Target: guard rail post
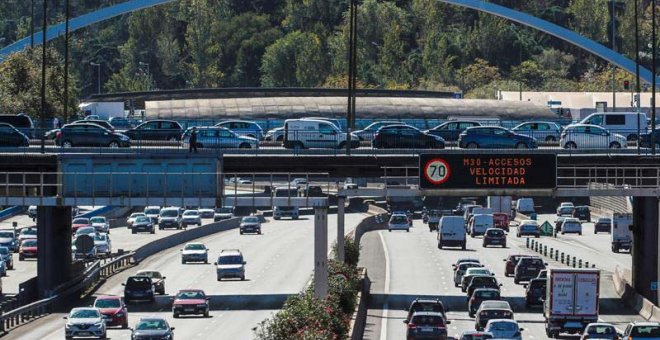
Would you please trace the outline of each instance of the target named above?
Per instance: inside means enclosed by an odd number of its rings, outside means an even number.
[[[547,256],[547,246],[544,245],[543,248],[543,255],[546,256]]]
[[[550,250],[550,258],[553,259],[554,252],[554,248],[551,247]]]
[[[576,260],[575,256],[573,256],[572,261],[572,267],[575,268],[576,266]]]
[[[589,261],[585,262],[585,268],[589,268],[589,262],[587,262]]]
[[[555,256],[555,260],[558,260],[559,256],[559,250],[556,250]]]
[[[528,238],[526,238],[526,248],[530,248],[530,239]]]
[[[582,260],[581,258],[578,262],[578,268],[582,268]]]

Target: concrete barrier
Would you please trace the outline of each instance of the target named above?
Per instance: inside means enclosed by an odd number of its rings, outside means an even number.
[[[371,282],[367,274],[367,268],[360,268],[361,288],[356,297],[357,303],[349,325],[350,340],[360,340],[363,338],[364,330],[366,326],[366,322],[368,307],[368,299],[370,290]]]
[[[656,322],[660,322],[660,309],[653,303],[636,292],[626,279],[627,275],[626,270],[621,271],[617,265],[613,274],[613,280],[616,293],[620,296],[621,300],[646,320]]]
[[[26,207],[22,206],[13,206],[0,211],[0,221],[2,221],[17,215],[21,214],[26,211]]]

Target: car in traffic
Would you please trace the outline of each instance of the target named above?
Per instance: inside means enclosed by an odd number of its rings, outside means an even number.
[[[623,333],[622,339],[630,340],[645,339],[660,339],[660,323],[656,322],[633,322],[628,324],[626,328]]]
[[[108,121],[108,123],[116,129],[119,130],[126,130],[132,128],[132,126],[131,122],[127,119],[123,117],[111,117]]]
[[[505,213],[500,213],[496,212],[491,215],[493,215],[494,225],[497,228],[499,228],[507,232],[509,231],[509,215]]]
[[[472,278],[476,276],[493,276],[489,269],[488,269],[484,267],[471,267],[473,268],[468,268],[462,278],[460,284],[462,292],[466,292],[468,287],[471,282]]]
[[[452,268],[455,272],[457,270],[462,263],[466,263],[469,262],[474,263],[481,264],[480,260],[476,258],[471,258],[467,257],[469,258],[459,258],[453,265],[452,263]]]
[[[238,249],[226,249],[222,250],[217,260],[214,264],[216,267],[216,271],[217,281],[227,278],[238,278],[242,281],[245,281],[245,266],[247,263],[244,259],[243,254]]]
[[[573,213],[573,217],[578,219],[581,221],[591,222],[591,215],[589,206],[584,205],[586,206],[576,206],[574,211]]]
[[[556,213],[558,217],[565,216],[572,216],[575,209],[573,203],[569,202],[562,202],[558,208]]]
[[[133,223],[131,229],[131,234],[135,234],[139,232],[148,232],[152,234],[156,233],[155,232],[155,227],[152,219],[146,216],[138,216]]]
[[[492,339],[494,338],[492,334],[487,332],[479,331],[475,331],[469,330],[471,331],[465,331],[459,336],[458,340],[483,340]]]
[[[597,112],[592,114],[591,114],[580,121],[580,124],[594,125],[613,132],[623,135],[625,139],[630,141],[638,139],[638,132],[640,128],[640,124],[643,131],[646,130],[644,124],[647,120],[646,113],[640,112]]]
[[[404,230],[409,233],[410,228],[410,224],[407,215],[401,213],[397,214],[396,213],[391,216],[389,221],[388,222],[388,231],[390,232],[393,230]]]
[[[453,275],[453,279],[455,287],[457,287],[462,286],[463,278],[467,270],[471,268],[478,268],[483,267],[483,265],[479,263],[473,262],[463,262],[458,265],[454,271]]]
[[[482,302],[486,301],[495,300],[501,300],[500,292],[498,289],[488,288],[479,288],[474,291],[468,302],[468,313],[471,318],[474,317]]]
[[[223,220],[229,219],[234,217],[234,207],[230,206],[225,206],[223,207],[219,207],[215,209],[215,212],[213,218],[215,223]]]
[[[535,139],[529,136],[513,132],[503,127],[491,126],[476,127],[468,128],[459,135],[458,142],[460,148],[477,149],[499,149],[506,148],[529,149],[535,149],[538,147]]]
[[[160,231],[166,228],[170,228],[181,229],[182,227],[182,220],[179,207],[170,207],[168,208],[164,208],[160,211],[158,219],[158,225]]]
[[[127,223],[129,227],[130,228],[138,217],[146,217],[146,214],[137,212],[139,213],[132,213],[127,219]]]
[[[516,265],[517,265],[519,259],[527,255],[510,255],[505,259],[502,260],[505,262],[505,271],[504,273],[505,277],[510,277],[508,276],[514,275]]]
[[[0,230],[0,246],[5,247],[7,247],[10,251],[14,252],[18,251],[18,247],[19,243],[16,238],[16,234],[14,230],[8,229],[3,229],[5,230]]]
[[[89,123],[82,123],[80,124],[69,124],[62,127],[55,135],[55,144],[63,148],[80,147],[108,147],[112,148],[127,147],[131,147],[131,141],[129,137],[120,133],[111,131],[98,125]]]
[[[96,252],[104,255],[109,256],[112,254],[112,242],[108,234],[102,233],[96,233],[93,237],[94,243],[95,249],[96,247]]]
[[[545,300],[546,296],[547,280],[546,278],[538,278],[538,275],[537,278],[530,279],[528,283],[524,285],[525,291],[525,306],[528,307],[538,305],[542,305]]]
[[[193,225],[200,226],[202,225],[202,219],[200,214],[198,210],[194,210],[190,209],[192,210],[185,210],[182,215],[181,219],[181,223],[184,228],[185,228],[189,225]]]
[[[425,133],[443,138],[446,141],[450,141],[454,142],[458,140],[460,134],[468,128],[473,127],[478,127],[483,125],[477,121],[457,120],[454,121],[448,121],[441,124],[431,129],[424,131]]]
[[[65,337],[67,340],[76,337],[96,337],[100,339],[106,339],[107,335],[106,324],[103,318],[103,315],[98,308],[86,307],[82,307],[78,308],[73,308],[68,315],[63,318],[67,320],[65,326]]]
[[[8,247],[2,246],[0,246],[0,262],[4,262],[6,269],[12,270],[14,267],[13,258],[13,254]]]
[[[146,300],[151,302],[155,302],[155,291],[154,286],[150,277],[142,275],[129,276],[124,284],[123,282],[121,286],[124,286],[124,300],[127,304],[132,302],[130,301]]]
[[[446,246],[456,247],[460,247],[465,251],[467,242],[466,239],[466,234],[463,217],[459,216],[442,216],[438,222],[437,243],[438,248],[441,249]]]
[[[215,210],[212,208],[199,208],[198,210],[201,218],[204,219],[212,219],[214,216]]]
[[[521,332],[525,329],[519,327],[517,321],[509,319],[490,319],[486,325],[484,329],[485,331],[493,334],[495,339],[522,340]]]
[[[411,303],[407,311],[406,321],[410,321],[415,313],[420,312],[430,312],[437,313],[441,314],[444,320],[450,323],[450,321],[447,321],[446,312],[445,306],[440,299],[424,298],[415,298]]]
[[[178,318],[182,315],[202,315],[205,317],[209,317],[210,308],[209,303],[209,299],[206,295],[203,290],[193,289],[179,290],[173,299],[172,307],[173,317]]]
[[[625,136],[610,132],[603,128],[595,125],[581,124],[574,124],[566,127],[561,135],[560,144],[563,148],[568,149],[618,149],[627,147],[627,141]]]
[[[259,141],[255,138],[239,134],[228,129],[216,126],[214,127],[195,127],[197,138],[196,146],[199,148],[230,149],[257,149],[259,146]],[[189,148],[190,139],[193,128],[189,128],[183,133],[182,140],[184,148]]]
[[[161,208],[160,206],[146,206],[144,210],[144,214],[151,219],[154,224],[157,224]]]
[[[19,261],[23,261],[26,258],[34,258],[36,259],[38,255],[38,247],[37,240],[35,239],[24,239],[21,243],[19,249]]]
[[[594,224],[594,234],[601,232],[611,233],[612,222],[612,218],[598,218]]]
[[[258,216],[246,216],[241,219],[241,222],[239,227],[239,231],[241,235],[245,233],[252,233],[261,234],[261,223]]]
[[[468,225],[468,231],[471,237],[473,238],[477,236],[484,235],[487,230],[494,227],[494,220],[492,214],[473,214],[470,218]]]
[[[14,115],[0,114],[0,123],[9,125],[18,130],[23,134],[29,138],[35,138],[34,129],[34,125],[32,120],[29,115],[22,113]]]
[[[501,300],[497,300],[495,301],[486,301],[482,302],[479,308],[476,313],[475,325],[475,329],[479,331],[484,330],[488,322],[488,321],[496,319],[513,319],[514,314],[510,305],[507,301]]]
[[[92,225],[90,219],[85,217],[77,217],[73,219],[71,228],[73,233],[75,234],[79,228],[87,227],[91,227]]]
[[[360,141],[371,141],[374,137],[378,130],[382,127],[392,125],[401,125],[402,123],[398,121],[377,121],[370,124],[363,129],[354,131],[354,134],[357,135]]]
[[[410,340],[423,339],[430,339],[447,340],[447,323],[442,314],[433,312],[417,312],[408,320],[404,320],[407,325],[406,338]]]
[[[326,120],[316,119],[287,119],[284,124],[285,130],[285,134],[283,142],[283,146],[288,149],[299,150],[309,148],[320,148],[345,149],[350,137],[350,148],[358,148],[360,143],[358,136],[341,131],[335,124]]]
[[[94,216],[89,219],[91,226],[95,228],[97,232],[104,233],[109,233],[110,229],[110,225],[106,218],[102,216]]]
[[[560,125],[554,122],[538,121],[531,121],[522,123],[512,128],[512,131],[517,133],[526,135],[532,137],[538,141],[553,142],[560,140],[562,129]]]
[[[488,228],[484,234],[482,245],[484,247],[495,245],[503,247],[501,248],[506,248],[506,235],[502,229],[496,228]]]
[[[135,127],[125,131],[124,134],[133,140],[155,140],[175,142],[179,141],[183,132],[181,125],[178,122],[170,120],[151,120],[142,123]]]
[[[87,235],[93,238],[97,233],[96,228],[90,226],[88,227],[82,227],[77,230],[74,235],[74,238],[77,238],[82,235]]]
[[[4,123],[0,123],[0,147],[29,147],[29,137],[11,125]]]
[[[582,225],[579,219],[575,218],[565,218],[562,223],[561,228],[561,234],[563,235],[567,233],[572,233],[582,235]]]
[[[619,340],[622,334],[618,332],[614,325],[608,323],[599,322],[595,323],[591,323],[586,326],[581,336],[580,340],[594,339],[611,340]]]
[[[133,329],[131,329],[131,340],[156,339],[173,340],[175,327],[171,327],[164,318],[156,317],[148,317],[146,318],[141,318]]]
[[[153,286],[154,292],[164,296],[165,292],[165,281],[166,277],[162,275],[159,271],[148,269],[144,269],[146,270],[141,270],[136,273],[136,276],[144,276],[150,278]]]
[[[482,288],[491,288],[499,290],[502,285],[497,280],[494,276],[490,275],[477,275],[472,278],[469,283],[466,289],[468,302],[475,289]]]
[[[441,137],[428,134],[412,126],[400,124],[401,125],[390,125],[379,128],[372,141],[373,148],[380,149],[396,149],[400,148],[407,149],[445,149],[445,141]]]
[[[517,237],[528,236],[532,236],[536,238],[540,238],[540,228],[537,221],[533,220],[522,220],[517,229]]]
[[[523,281],[528,281],[532,279],[537,277],[540,271],[546,269],[546,265],[540,257],[525,256],[520,258],[517,263],[514,272],[514,283],[517,284]]]
[[[284,134],[285,132],[284,127],[278,127],[267,131],[264,137],[264,140],[270,142],[282,142],[284,138]]]
[[[238,135],[243,136],[249,137],[255,139],[257,142],[264,139],[263,130],[260,125],[255,122],[251,121],[239,120],[228,120],[215,124],[216,127],[221,127],[231,131]]]
[[[107,327],[118,326],[125,329],[128,328],[128,311],[120,296],[102,295],[101,296],[97,296],[92,306],[100,311]]]
[[[195,243],[187,243],[181,250],[181,263],[185,264],[189,262],[202,262],[206,264],[208,263],[208,253],[209,249],[205,245],[201,243],[193,242]]]

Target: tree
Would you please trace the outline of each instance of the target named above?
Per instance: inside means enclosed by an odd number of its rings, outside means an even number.
[[[325,48],[322,46],[320,38],[316,34],[297,31],[285,35],[267,48],[262,60],[261,73],[262,71],[262,86],[269,87],[315,87],[321,85],[326,77],[327,72],[323,66],[327,64]]]
[[[571,0],[566,12],[572,16],[571,24],[570,27],[586,37],[600,42],[604,42],[608,41],[607,36],[607,26],[610,19],[607,8],[608,4],[607,0]]]
[[[498,68],[490,65],[483,59],[477,58],[474,63],[458,70],[458,76],[462,85],[463,90],[466,91],[482,86],[486,85],[501,78],[501,76]]]

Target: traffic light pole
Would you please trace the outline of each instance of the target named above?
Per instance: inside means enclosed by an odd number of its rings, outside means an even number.
[[[638,138],[637,145],[637,153],[640,154],[641,152],[641,130],[640,126],[641,100],[640,68],[640,61],[639,38],[639,31],[638,0],[634,0],[635,31],[635,39],[636,61],[636,85],[635,89],[636,93],[636,98],[637,124],[637,134]]]

